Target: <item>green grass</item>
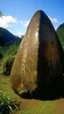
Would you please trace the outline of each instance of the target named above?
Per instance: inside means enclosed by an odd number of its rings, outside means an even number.
[[[3,93],[5,92],[0,91],[0,114],[5,114],[3,113],[8,114],[15,112],[14,111],[18,109],[16,100],[12,98],[12,97],[8,95],[8,96]]]
[[[21,105],[22,103],[21,107],[18,113],[16,114],[55,114],[56,110],[59,110],[57,108],[57,104],[56,100],[49,101],[47,100],[48,101],[43,101],[37,100],[36,106],[35,103],[36,100],[34,98],[33,101],[32,100],[31,98],[29,101],[29,99],[26,101],[26,100],[19,97],[19,96],[15,94],[11,87],[10,79],[10,75],[9,77],[0,76],[0,91],[3,91],[6,96],[11,96],[18,101],[20,101],[21,103]],[[28,105],[30,106],[31,104],[31,102],[35,102],[34,103],[34,105],[29,108],[29,107],[26,109],[22,109],[22,104],[23,105],[22,102],[26,102],[25,101],[27,102],[24,104],[24,105],[23,108]]]
[[[11,111],[12,113],[11,114],[15,114],[13,112],[17,112],[14,110],[18,110],[16,108],[19,108],[15,105],[20,101],[19,100],[19,96],[17,96],[14,92],[11,87],[10,77],[2,76],[0,76],[0,93],[2,93],[2,95],[0,95],[0,104],[2,104],[3,110],[5,113],[5,114],[9,114],[11,113],[7,113]],[[1,113],[2,111],[2,109],[0,105],[1,110],[0,111]],[[8,111],[7,109],[8,107]],[[2,112],[1,114],[3,114]],[[3,108],[3,106],[4,106],[4,107]],[[16,104],[15,104],[15,103],[16,103]],[[14,107],[15,107],[15,108],[14,108]]]
[[[42,101],[38,106],[36,105],[37,106],[33,109],[31,109],[23,111],[22,112],[21,114],[54,114],[56,111],[56,102],[54,101]]]
[[[3,46],[4,47],[0,46],[0,51],[3,55],[4,56],[6,57],[7,56],[11,57],[9,56],[15,56],[16,53],[20,43],[20,39],[19,41],[15,41],[14,43],[9,43]]]
[[[2,91],[7,95],[11,95],[13,97],[17,97],[17,96],[12,89],[11,85],[10,76],[6,77],[8,76],[0,76],[0,91]]]
[[[0,61],[0,75],[1,75],[3,71],[3,67],[6,61],[10,58],[12,59],[13,57],[14,59],[17,52],[18,48],[20,44],[20,40],[17,40],[19,41],[15,41],[14,43],[9,43],[3,46],[4,47],[0,46],[0,52],[3,56],[2,60],[1,58]]]

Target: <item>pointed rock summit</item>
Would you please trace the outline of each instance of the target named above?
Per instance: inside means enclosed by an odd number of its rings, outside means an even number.
[[[40,10],[36,12],[32,18],[27,28],[26,34],[25,35],[20,45],[14,62],[11,73],[11,78],[12,88],[19,94],[23,94],[21,93],[29,91],[31,93],[35,91],[41,92],[42,96],[43,94],[43,92],[47,90],[47,89],[51,87],[51,91],[52,90],[54,86],[56,88],[58,85],[60,79],[61,79],[63,72],[64,69],[63,68],[64,65],[63,50],[57,35],[51,22],[47,16],[43,11]]]

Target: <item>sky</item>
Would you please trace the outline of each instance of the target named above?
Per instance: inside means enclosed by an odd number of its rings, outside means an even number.
[[[55,29],[57,29],[57,28],[60,24],[64,23],[64,0],[0,0],[0,10],[3,14],[3,16],[4,17],[0,18],[0,27],[6,28],[8,30],[15,35],[19,35],[17,36],[23,35],[25,34],[27,27],[32,17],[37,10],[43,10],[47,15],[50,19]]]

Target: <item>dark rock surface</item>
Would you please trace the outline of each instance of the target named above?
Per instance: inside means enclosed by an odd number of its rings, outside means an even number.
[[[21,43],[15,59],[12,70],[11,74],[11,78],[12,88],[19,94],[23,94],[21,93],[29,91],[30,93],[34,93],[34,92],[42,95],[50,92],[50,95],[55,89],[55,93],[57,91],[59,91],[60,87],[61,83],[62,84],[61,80],[63,80],[62,74],[64,73],[64,59],[63,50],[57,35],[52,24],[47,16],[43,11],[40,10],[36,12],[32,18],[29,24],[25,35]]]

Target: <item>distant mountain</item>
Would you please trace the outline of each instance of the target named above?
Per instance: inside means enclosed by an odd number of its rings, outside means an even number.
[[[0,28],[0,46],[4,45],[5,44],[13,42],[17,40],[20,40],[20,38],[15,36],[6,29],[1,27]]]
[[[0,27],[0,74],[4,74],[4,73],[8,75],[10,71],[12,63],[14,59],[16,54],[21,41],[23,37],[22,35],[20,39],[18,36],[15,36],[7,30],[3,28]],[[8,70],[7,68],[8,66]],[[9,63],[10,63],[10,64],[9,65]]]
[[[60,25],[57,29],[58,30],[56,30],[60,41],[63,47],[64,47],[64,23]]]

